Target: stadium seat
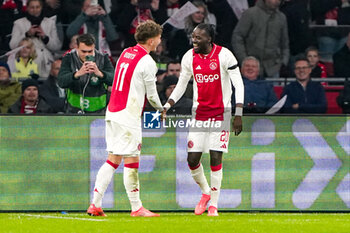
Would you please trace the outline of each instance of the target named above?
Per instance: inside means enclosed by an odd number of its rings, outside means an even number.
[[[325,86],[325,91],[327,102],[327,114],[342,114],[342,110],[337,104],[336,99],[340,92],[343,88],[343,86]],[[283,91],[284,86],[274,86],[274,92],[275,92],[278,99],[280,99]]]
[[[281,86],[274,86],[273,89],[274,87],[274,92],[275,92],[278,99],[282,98],[281,97],[281,93],[282,95],[283,89],[285,87]]]
[[[338,97],[340,92],[344,87],[342,86],[325,86],[325,91],[327,102],[327,114],[342,114],[342,110],[338,105],[336,101],[337,95]]]

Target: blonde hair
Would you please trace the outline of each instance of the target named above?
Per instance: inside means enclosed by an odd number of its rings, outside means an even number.
[[[30,57],[33,61],[37,56],[35,49],[35,46],[31,38],[25,37],[27,38],[23,38],[19,43],[18,47],[22,46],[24,42],[28,42],[28,46],[30,46],[30,52],[29,59]],[[20,56],[20,54],[21,50],[17,52],[16,57],[17,58],[21,57]]]
[[[204,10],[204,19],[202,23],[207,23],[209,22],[208,17],[209,12],[208,11],[207,6],[204,2],[199,0],[196,0],[191,3],[197,7],[197,8],[202,7]],[[194,29],[198,24],[194,23],[192,19],[192,14],[185,18],[185,31],[189,34],[191,35]],[[198,10],[199,12],[199,9]]]

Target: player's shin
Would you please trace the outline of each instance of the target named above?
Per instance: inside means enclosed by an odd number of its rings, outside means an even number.
[[[93,205],[94,203],[97,208],[101,207],[102,203],[102,199],[105,192],[110,182],[113,177],[115,171],[119,165],[117,164],[112,163],[111,161],[107,160],[101,167],[98,172],[96,179],[93,197],[92,203]]]
[[[139,163],[131,163],[129,164],[125,164],[124,167],[124,185],[131,205],[132,211],[136,211],[140,209],[142,207],[142,203],[140,199],[139,190],[139,182],[138,171]]]
[[[200,162],[197,166],[193,167],[189,166],[191,174],[194,180],[199,186],[203,194],[209,195],[210,193],[210,188],[208,184],[207,180],[204,173],[203,167]]]
[[[222,178],[222,164],[221,164],[217,166],[211,166],[211,189],[210,193],[211,197],[210,206],[213,206],[217,208],[218,202],[219,197],[220,193]]]

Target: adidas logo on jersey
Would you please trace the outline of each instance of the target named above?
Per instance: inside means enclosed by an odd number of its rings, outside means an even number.
[[[226,147],[227,149],[226,144],[223,144],[220,148],[226,149]]]
[[[201,70],[201,66],[199,65],[194,69],[197,70]]]

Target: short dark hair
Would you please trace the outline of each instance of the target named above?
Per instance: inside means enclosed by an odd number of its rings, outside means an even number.
[[[166,69],[168,69],[169,65],[172,64],[181,64],[179,60],[169,60],[171,61],[167,62]]]
[[[303,55],[299,55],[301,56],[296,56],[294,64],[295,67],[296,62],[301,61],[305,61],[309,64],[307,65],[310,65],[309,60]]]
[[[162,27],[158,24],[151,20],[146,20],[148,21],[143,22],[137,26],[136,31],[134,37],[137,43],[145,44],[148,39],[149,39],[157,36],[162,34]]]
[[[38,1],[40,4],[42,8],[44,4],[43,1],[44,0],[28,0],[28,2],[26,4],[27,6],[31,4],[30,3],[34,1]]]
[[[84,43],[85,45],[90,46],[94,44],[95,44],[95,39],[93,35],[88,33],[86,34],[82,34],[78,36],[77,41],[77,43],[78,47],[80,43]]]
[[[205,31],[208,36],[211,37],[211,42],[213,43],[215,39],[215,28],[213,24],[200,23],[199,26],[198,24],[194,30],[197,28]]]

